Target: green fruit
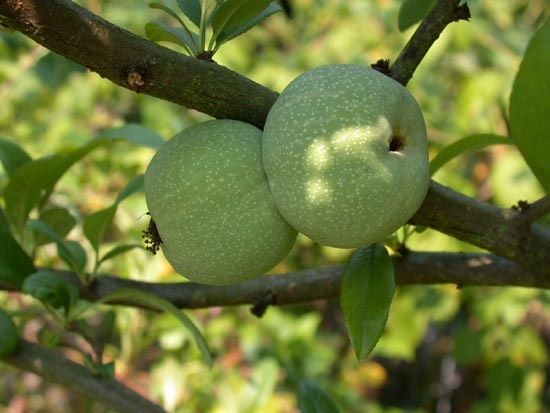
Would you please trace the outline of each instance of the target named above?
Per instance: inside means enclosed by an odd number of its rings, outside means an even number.
[[[193,281],[206,284],[221,285],[236,283],[257,277],[273,267],[284,258],[292,247],[297,234],[280,215],[273,201],[261,161],[261,131],[252,125],[232,120],[213,120],[187,128],[165,143],[153,158],[145,173],[145,194],[148,207],[162,241],[161,245],[166,258],[178,273]]]
[[[281,94],[270,111],[265,126],[263,140],[263,162],[275,202],[284,218],[299,231],[321,244],[335,247],[352,248],[383,240],[404,224],[418,210],[427,192],[429,177],[426,129],[421,111],[416,101],[404,87],[385,75],[369,68],[352,65],[329,65],[312,70],[296,78]]]

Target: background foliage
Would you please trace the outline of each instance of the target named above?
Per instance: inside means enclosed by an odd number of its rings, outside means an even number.
[[[368,362],[357,364],[336,301],[280,308],[271,306],[261,320],[251,315],[248,308],[214,308],[187,313],[200,325],[217,358],[212,370],[203,365],[191,336],[173,317],[127,308],[93,310],[89,317],[89,325],[106,335],[105,361],[115,360],[118,379],[161,402],[167,410],[178,412],[295,412],[300,381],[308,379],[324,388],[345,412],[550,412],[550,292],[515,288],[457,288],[453,286],[410,286],[397,288],[386,331]],[[80,147],[105,129],[137,122],[166,138],[208,116],[153,98],[124,90],[17,34],[0,34],[0,135],[21,145],[33,158]],[[481,133],[507,134],[508,122],[506,116],[511,87],[528,40],[549,16],[548,0],[511,0],[506,2],[488,1],[470,3],[472,22],[450,25],[427,55],[408,87],[424,109],[433,156],[445,145],[466,136]],[[380,58],[395,58],[413,30],[398,31],[399,0],[294,0],[291,19],[280,12],[218,51],[214,60],[278,92],[292,79],[309,68],[331,63],[371,64]],[[155,150],[124,141],[95,150],[74,165],[63,177],[51,198],[55,205],[67,208],[77,224],[67,238],[81,242],[91,257],[93,246],[86,243],[82,227],[85,217],[112,205],[123,188],[144,170]],[[435,179],[459,191],[503,207],[541,198],[543,191],[514,147],[501,145],[459,157],[436,172]],[[0,404],[11,412],[105,412],[96,402],[73,395],[30,374],[18,372],[2,365],[0,369]],[[30,297],[1,292],[0,305],[14,314],[22,335],[45,343],[78,339],[64,336],[47,315],[35,317],[41,307]],[[141,242],[141,232],[148,224],[143,194],[133,194],[120,203],[101,249],[105,252],[117,245]],[[103,264],[101,271],[146,281],[181,281],[161,257],[136,249]],[[77,2],[115,23],[145,37],[145,23],[166,18],[140,1],[84,0]],[[273,271],[284,272],[341,262],[351,251],[320,247],[301,237],[290,256]],[[410,248],[431,251],[476,251],[473,247],[431,230],[409,236]],[[39,265],[63,267],[53,242],[38,248]],[[5,188],[6,173],[0,174],[0,187]]]

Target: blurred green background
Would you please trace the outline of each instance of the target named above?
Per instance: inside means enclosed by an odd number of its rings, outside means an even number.
[[[202,329],[216,356],[215,367],[209,371],[202,363],[190,336],[172,317],[126,308],[99,308],[91,319],[99,328],[111,326],[105,354],[116,363],[117,378],[174,412],[237,413],[296,413],[296,391],[299,380],[312,379],[332,395],[344,412],[532,413],[550,412],[550,291],[513,288],[457,288],[453,286],[407,286],[398,289],[385,333],[368,362],[355,361],[336,300],[270,309],[261,319],[254,317],[247,308],[216,308],[188,312]],[[76,148],[103,130],[130,122],[139,123],[167,138],[189,125],[206,120],[208,116],[153,98],[124,90],[17,34],[0,34],[0,136],[15,141],[35,157]],[[472,21],[451,24],[425,58],[408,86],[423,108],[433,156],[445,145],[475,133],[507,134],[507,107],[512,84],[528,40],[549,16],[549,0],[472,1]],[[381,58],[394,60],[415,28],[402,32],[396,27],[401,0],[291,0],[292,17],[280,13],[220,49],[214,60],[279,92],[295,76],[315,66],[333,63],[371,64]],[[68,208],[80,223],[86,215],[112,204],[118,192],[137,174],[143,172],[154,151],[120,142],[94,152],[70,169],[56,188],[54,203]],[[434,179],[481,200],[508,208],[521,200],[534,201],[544,193],[513,146],[496,146],[457,158],[437,172]],[[101,405],[34,376],[0,364],[0,410],[10,413],[67,412],[107,412]],[[84,0],[77,2],[118,25],[143,36],[146,22],[164,20],[164,14],[147,8],[147,2],[128,0]],[[161,257],[135,250],[107,264],[102,271],[142,281],[182,280]],[[143,195],[137,194],[122,202],[104,248],[123,242],[139,242],[148,222]],[[351,251],[320,247],[302,236],[288,259],[273,270],[279,273],[340,263]],[[49,318],[31,314],[36,303],[24,296],[0,292],[0,306],[13,311],[23,310],[17,320],[24,337],[46,341],[55,331]],[[407,239],[410,249],[432,251],[476,251],[473,247],[428,229]],[[62,267],[51,244],[39,251],[40,265]],[[68,238],[83,241],[82,230],[74,229]],[[1,171],[0,188],[7,179]]]

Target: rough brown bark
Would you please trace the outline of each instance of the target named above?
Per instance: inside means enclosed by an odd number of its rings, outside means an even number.
[[[69,0],[0,0],[0,23],[22,33],[47,48],[94,71],[118,85],[140,93],[144,93],[206,113],[216,118],[228,118],[242,120],[261,127],[271,106],[277,97],[276,93],[222,66],[194,58],[188,57],[149,41],[110,23]]]
[[[221,66],[181,55],[117,27],[68,0],[7,0],[0,3],[0,22],[21,32],[48,48],[93,70],[117,84],[198,110],[216,117],[239,119],[261,127],[277,94]],[[465,196],[432,181],[426,200],[412,220],[414,224],[425,225],[522,264],[545,277],[550,277],[550,230],[536,225],[520,225],[523,211],[501,209]],[[440,0],[417,30],[392,67],[392,75],[405,85],[429,48],[447,24],[465,16],[459,12],[459,0]]]

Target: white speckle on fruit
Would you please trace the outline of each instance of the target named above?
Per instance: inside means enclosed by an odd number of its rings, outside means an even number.
[[[426,192],[429,180],[426,132],[420,109],[406,89],[385,75],[368,68],[350,65],[332,65],[315,69],[298,77],[283,91],[269,113],[264,130],[262,147],[264,167],[277,207],[288,222],[309,237],[322,244],[339,247],[356,247],[381,240],[407,221],[420,205]],[[414,151],[415,156],[405,156],[400,152],[390,152],[388,141],[393,135],[393,127],[407,132],[407,150]]]
[[[327,144],[320,140],[314,140],[308,149],[307,156],[307,161],[313,168],[317,170],[321,170],[325,168],[329,165],[330,161],[330,151]]]
[[[318,178],[310,180],[307,184],[307,198],[310,203],[321,203],[329,201],[329,185],[323,180]]]
[[[207,284],[230,284],[257,277],[270,269],[286,256],[295,241],[296,232],[280,215],[274,203],[262,165],[261,150],[261,131],[253,126],[242,122],[229,120],[217,120],[202,123],[186,129],[165,143],[152,160],[145,175],[145,189],[147,205],[163,241],[162,248],[167,259],[179,273],[194,281]]]

